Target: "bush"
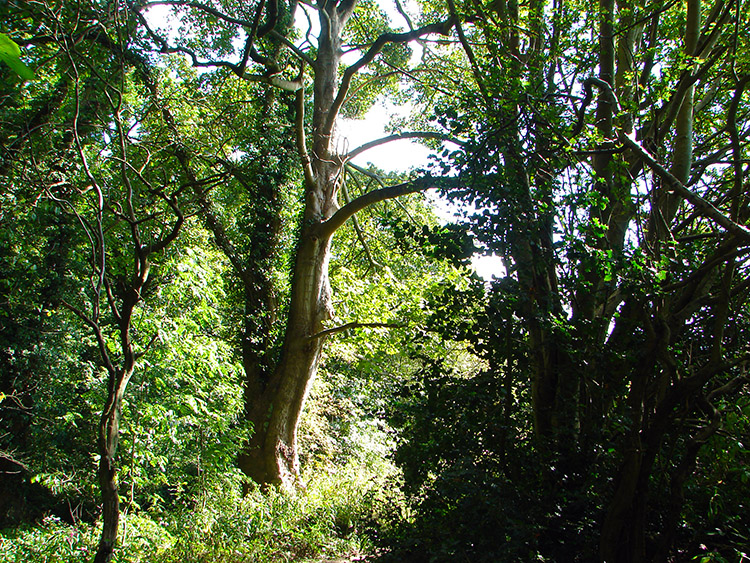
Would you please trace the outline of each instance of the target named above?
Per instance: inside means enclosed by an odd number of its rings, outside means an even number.
[[[239,475],[231,474],[207,484],[191,505],[184,504],[167,509],[157,507],[137,513],[124,515],[121,521],[120,544],[115,554],[116,563],[219,563],[304,561],[327,557],[364,554],[373,550],[372,538],[399,498],[390,494],[388,487],[392,481],[393,467],[382,461],[364,466],[351,463],[342,467],[318,468],[304,490],[294,494],[256,490],[242,498]],[[99,534],[97,526],[84,523],[68,524],[50,516],[35,526],[0,532],[0,560],[10,563],[74,563],[91,562]]]

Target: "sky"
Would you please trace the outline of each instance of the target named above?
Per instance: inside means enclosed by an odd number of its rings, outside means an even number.
[[[351,162],[361,166],[366,166],[370,163],[383,170],[398,171],[407,171],[412,168],[427,167],[431,151],[424,146],[409,140],[399,140],[379,146],[355,157]],[[348,145],[348,151],[369,141],[381,138],[389,134],[384,131],[384,126],[388,124],[393,114],[402,114],[410,109],[376,103],[368,112],[363,119],[357,120],[339,119],[336,129],[341,141]],[[502,277],[504,270],[500,257],[494,256],[477,256],[472,259],[472,266],[479,276],[488,281],[494,276]],[[434,204],[436,213],[442,221],[449,222],[454,220],[453,213],[446,201],[428,194],[428,199]]]
[[[386,102],[380,101],[375,103],[363,118],[355,120],[340,118],[337,123],[337,148],[343,153],[359,147],[367,142],[387,136],[385,128],[393,116],[405,116],[410,110],[409,106],[396,106]],[[378,146],[358,155],[352,159],[353,163],[364,167],[370,163],[383,170],[404,172],[414,168],[427,167],[431,151],[419,143],[409,140],[399,140]],[[504,272],[500,259],[495,256],[476,256],[472,262],[472,266],[481,277],[488,280],[494,275],[499,276]],[[161,5],[150,8],[147,15],[150,25],[164,29],[174,28],[169,24],[170,14],[170,6]],[[436,213],[442,221],[448,222],[453,220],[453,215],[446,201],[428,194],[428,199],[434,203]],[[381,0],[381,5],[387,13],[398,21],[402,18],[395,10],[393,2]],[[413,58],[418,58],[421,54],[416,48]],[[306,19],[300,17],[300,25],[306,25]],[[409,3],[405,1],[405,8],[409,10]]]

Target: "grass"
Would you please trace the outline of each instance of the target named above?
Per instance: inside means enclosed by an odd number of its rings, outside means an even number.
[[[344,556],[364,556],[373,551],[372,533],[386,521],[399,501],[396,488],[392,486],[394,469],[383,461],[366,467],[351,464],[335,470],[317,470],[304,491],[289,495],[275,490],[265,493],[256,490],[243,498],[240,493],[240,480],[234,476],[218,479],[204,490],[190,505],[148,510],[124,516],[121,520],[120,544],[114,557],[117,563],[256,563],[307,562]],[[0,561],[10,563],[74,563],[92,560],[99,532],[95,524],[78,523],[71,525],[51,516],[34,525],[0,532]]]

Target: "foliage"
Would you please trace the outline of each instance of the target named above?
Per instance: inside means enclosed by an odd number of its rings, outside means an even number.
[[[378,3],[171,2],[176,33],[151,28],[143,3],[5,2],[0,10],[0,74],[0,459],[2,524],[19,525],[2,533],[0,556],[8,560],[84,561],[99,532],[95,466],[119,466],[120,561],[279,561],[361,554],[393,546],[397,561],[733,560],[748,543],[748,293],[748,14],[736,3],[518,2],[425,2],[413,20],[398,6],[409,31],[396,28]],[[333,142],[336,116],[361,116],[380,97],[412,100],[416,115],[392,126],[416,126],[441,153],[430,167],[434,182],[462,211],[458,223],[440,224],[418,194],[391,200],[388,186],[425,187],[423,172],[392,178],[381,170],[356,168]],[[251,485],[234,466],[266,483],[282,480],[247,461],[260,450],[284,457],[289,475],[296,473],[297,419],[310,392],[298,439],[306,489],[293,494]],[[471,278],[467,266],[478,251],[501,257],[506,271],[492,282]],[[113,448],[95,451],[97,421],[112,395],[117,397]],[[291,28],[294,8],[337,28],[321,34]],[[378,201],[329,232],[345,204],[370,198]],[[273,416],[284,410],[283,436],[264,437]]]
[[[465,203],[465,228],[479,247],[502,258],[507,270],[503,279],[473,294],[450,289],[432,303],[434,320],[426,325],[440,337],[464,340],[486,365],[477,374],[428,355],[420,378],[404,390],[405,401],[394,413],[394,422],[405,431],[396,455],[418,504],[415,527],[405,534],[437,560],[461,557],[495,560],[563,559],[628,561],[666,560],[671,552],[686,557],[724,548],[728,557],[746,540],[732,530],[739,515],[723,514],[706,527],[695,519],[708,508],[703,487],[721,477],[709,469],[718,455],[705,442],[733,451],[737,434],[716,432],[737,418],[726,406],[747,397],[746,351],[736,338],[746,332],[747,237],[721,230],[713,221],[745,223],[746,199],[734,200],[746,175],[738,164],[748,148],[737,136],[747,119],[744,75],[734,75],[720,54],[740,40],[735,32],[748,24],[745,17],[723,28],[704,10],[705,25],[717,38],[698,63],[703,65],[695,87],[701,110],[679,112],[689,67],[679,45],[689,40],[683,7],[667,7],[657,14],[644,5],[633,10],[621,5],[594,7],[567,1],[548,14],[542,3],[493,2],[489,7],[467,2],[450,9],[464,15],[458,35],[464,53],[436,48],[428,54],[457,86],[449,95],[436,95],[422,83],[415,87],[421,96],[432,95],[433,121],[449,134],[470,136],[460,150],[445,150],[433,168],[435,174],[458,174],[462,181],[444,194]],[[707,198],[723,217],[708,216],[692,194]],[[676,183],[665,169],[687,187],[679,196],[661,196]],[[726,502],[741,506],[734,487],[721,490]],[[622,142],[631,133],[649,148]],[[724,147],[733,154],[727,161],[715,157]],[[716,136],[734,136],[731,149]],[[502,462],[519,459],[521,472]],[[512,519],[494,509],[511,506]],[[601,36],[581,32],[597,25]],[[428,248],[437,242],[425,236],[421,243]],[[456,531],[441,541],[444,528]]]
[[[277,491],[262,492],[257,490],[242,498],[237,478],[232,472],[213,476],[204,483],[194,502],[175,510],[166,511],[156,508],[125,516],[121,525],[121,548],[116,552],[115,561],[131,563],[142,561],[161,563],[182,562],[186,563],[247,561],[266,562],[315,560],[323,556],[356,555],[366,553],[372,545],[368,535],[379,522],[386,522],[397,498],[388,494],[393,468],[381,461],[364,466],[358,463],[341,466],[335,471],[316,471],[303,492],[290,496]],[[93,525],[81,523],[70,525],[50,516],[38,525],[1,532],[0,558],[7,562],[36,561],[47,563],[69,563],[89,561],[98,533]]]
[[[19,46],[5,34],[0,33],[0,59],[4,62],[20,77],[26,80],[30,80],[35,77],[34,72],[21,62],[20,57],[21,52]]]

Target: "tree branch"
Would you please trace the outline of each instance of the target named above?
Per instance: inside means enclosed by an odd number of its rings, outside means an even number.
[[[704,215],[712,219],[729,232],[746,242],[750,242],[750,229],[733,221],[724,215],[708,201],[691,191],[660,163],[632,137],[621,133],[620,138],[622,142],[635,151],[656,174],[668,182],[670,188],[683,197]]]
[[[161,0],[147,3],[143,6],[135,7],[132,2],[128,1],[129,8],[133,11],[150,38],[158,45],[161,52],[166,54],[175,53],[181,53],[190,57],[193,66],[197,68],[218,67],[228,68],[238,76],[251,82],[263,82],[289,90],[295,90],[288,84],[293,82],[275,77],[281,70],[275,61],[258,53],[252,45],[253,41],[252,33],[255,28],[255,23],[248,20],[235,18],[201,2],[186,2],[182,0]],[[228,23],[238,25],[249,30],[245,48],[242,58],[239,64],[223,60],[200,61],[194,51],[183,46],[173,46],[151,28],[141,10],[154,5],[169,5],[194,8],[209,14]],[[269,71],[269,76],[253,75],[246,75],[245,70],[248,57]],[[298,55],[305,59],[306,55],[298,51],[288,40],[281,40]],[[280,34],[273,32],[274,36],[281,38]]]
[[[305,100],[304,89],[302,88],[296,92],[296,102],[295,106],[296,112],[295,118],[296,138],[296,145],[303,167],[306,189],[310,189],[315,184],[314,175],[309,155],[307,151],[304,119],[305,111]]]
[[[366,65],[373,61],[386,45],[390,43],[406,43],[423,36],[435,33],[447,36],[454,23],[452,18],[445,21],[430,24],[409,32],[401,33],[387,33],[380,35],[367,52],[355,63],[346,69],[342,78],[338,93],[329,111],[325,125],[324,134],[330,134],[340,110],[346,98],[353,76]]]
[[[204,12],[226,22],[252,29],[253,27],[253,22],[228,15],[213,7],[201,2],[180,0],[159,0],[144,3],[140,5],[138,11],[144,10],[154,6],[163,5],[168,5],[180,7],[190,7]]]
[[[735,391],[742,386],[750,384],[750,378],[746,373],[745,369],[743,366],[741,375],[734,378],[725,384],[711,391],[706,397],[708,401],[711,401],[718,397],[722,397]],[[747,362],[747,355],[742,359]]]
[[[316,68],[316,64],[315,60],[310,57],[307,53],[298,47],[282,34],[274,30],[270,32],[271,36],[280,41],[288,48],[298,56],[298,57],[312,68],[314,69]]]
[[[490,106],[490,98],[473,51],[463,31],[455,4],[452,0],[448,0],[449,12],[453,21],[460,41],[470,63],[472,72],[483,99]]]
[[[135,353],[134,358],[138,360],[145,356],[156,341],[160,337],[157,330],[152,336],[149,342],[143,350],[139,352]]]
[[[354,158],[360,154],[375,147],[391,142],[404,139],[433,139],[447,141],[461,146],[465,146],[463,142],[449,135],[436,132],[403,132],[394,134],[368,142],[350,151],[344,158],[347,160]]]
[[[669,187],[694,206],[699,212],[713,220],[728,231],[742,240],[750,243],[750,229],[735,222],[721,213],[714,205],[689,189],[665,167],[635,139],[635,135],[630,135],[620,132],[619,137],[621,142],[636,152],[655,173],[668,183]],[[616,108],[620,107],[616,94],[608,82],[596,78],[589,78],[585,83],[597,86],[610,97]]]
[[[366,256],[371,268],[374,270],[382,266],[374,258],[368,244],[364,233],[355,214],[352,218],[353,225],[359,240],[365,252]],[[341,184],[341,192],[344,197],[346,205],[351,202],[347,187],[347,182],[343,181]],[[347,176],[357,183],[356,177],[352,173],[351,171],[347,171]]]
[[[314,340],[320,338],[329,336],[352,329],[361,328],[403,328],[408,325],[401,323],[397,324],[391,323],[369,323],[351,322],[339,326],[323,330],[309,337],[309,340]]]
[[[244,73],[239,76],[248,82],[255,83],[263,83],[271,85],[287,91],[293,92],[301,90],[304,86],[304,82],[302,77],[294,80],[290,80],[283,78],[277,74],[267,75],[257,75]]]
[[[91,328],[95,336],[102,360],[105,368],[111,377],[116,377],[117,371],[111,360],[108,348],[103,333],[102,335],[101,327],[98,322],[86,314],[80,309],[62,299],[61,304],[76,315],[82,321]]]
[[[428,189],[437,187],[436,180],[429,176],[423,176],[410,181],[365,193],[339,209],[335,214],[326,221],[318,225],[317,235],[322,238],[329,237],[351,217],[358,212],[375,203],[408,194],[424,191]]]

